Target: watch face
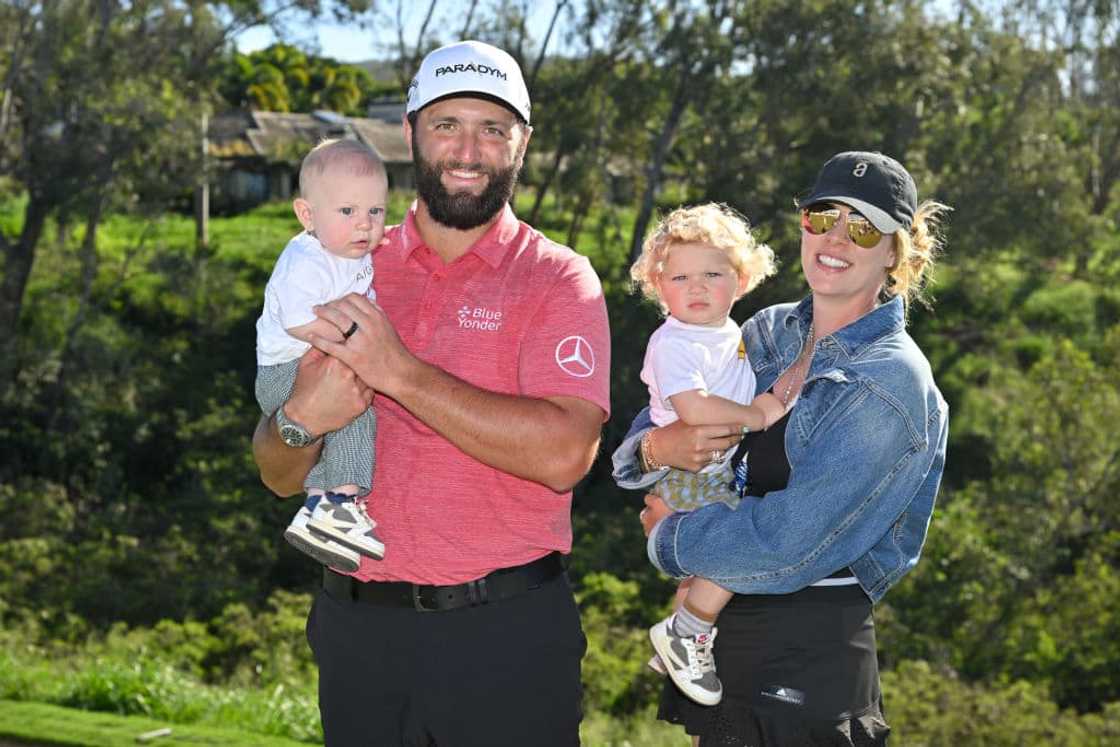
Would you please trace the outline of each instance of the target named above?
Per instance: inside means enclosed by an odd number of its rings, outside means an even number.
[[[308,433],[297,426],[286,424],[279,427],[279,434],[282,440],[289,446],[299,448],[308,445],[311,441]]]
[[[307,430],[298,424],[288,419],[282,409],[276,411],[276,421],[280,437],[289,447],[298,448],[306,447],[316,440]]]

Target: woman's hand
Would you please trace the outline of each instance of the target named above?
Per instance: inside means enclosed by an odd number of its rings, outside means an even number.
[[[679,420],[672,424],[654,429],[648,436],[650,456],[657,462],[680,469],[695,472],[718,460],[726,450],[737,444],[742,436],[740,428],[734,425],[710,425],[690,426]]]
[[[647,494],[644,499],[645,507],[640,512],[639,516],[645,534],[647,537],[660,520],[672,514],[673,511],[660,497],[653,494]]]

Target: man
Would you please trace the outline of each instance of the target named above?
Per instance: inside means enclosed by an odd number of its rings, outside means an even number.
[[[320,706],[327,745],[578,745],[580,660],[586,645],[560,557],[571,548],[570,490],[588,470],[597,452],[600,429],[609,412],[609,330],[600,284],[588,261],[517,221],[508,203],[531,135],[529,98],[519,68],[509,54],[488,45],[466,41],[437,49],[425,58],[409,90],[404,133],[415,163],[419,198],[374,257],[377,305],[355,294],[320,310],[320,315],[350,335],[340,344],[321,339],[303,361],[291,397],[278,412],[287,433],[303,430],[295,445],[345,425],[373,399],[378,423],[373,488],[366,503],[386,547],[384,561],[365,560],[352,578],[327,569],[308,621],[308,636],[320,670]],[[316,460],[319,446],[288,446],[274,417],[262,419],[254,436],[254,453],[265,484],[280,495],[293,495]]]

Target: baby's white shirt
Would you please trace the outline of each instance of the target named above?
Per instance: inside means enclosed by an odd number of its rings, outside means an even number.
[[[309,344],[289,334],[287,329],[305,325],[317,318],[312,307],[338,299],[352,292],[363,294],[372,299],[376,298],[372,287],[373,265],[370,253],[358,259],[343,258],[332,254],[323,247],[317,238],[306,232],[302,232],[290,240],[278,259],[266,287],[262,313],[257,321],[257,365],[273,365],[297,359],[309,348]]]

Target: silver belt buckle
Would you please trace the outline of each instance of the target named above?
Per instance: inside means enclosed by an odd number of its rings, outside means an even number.
[[[415,610],[419,612],[434,612],[438,611],[438,608],[429,608],[424,606],[421,597],[421,586],[416,584],[412,584],[412,598]]]

